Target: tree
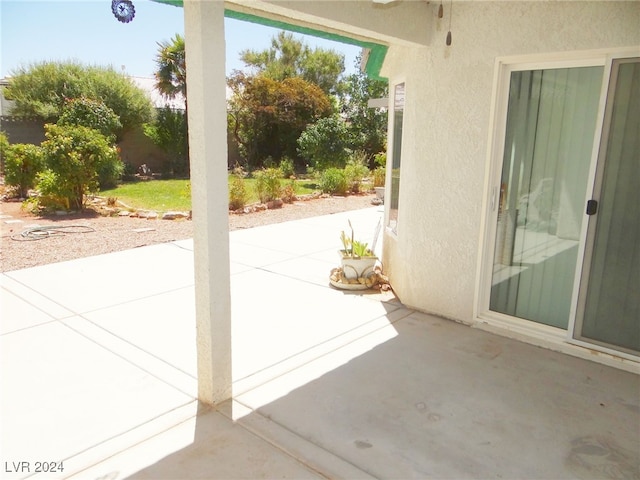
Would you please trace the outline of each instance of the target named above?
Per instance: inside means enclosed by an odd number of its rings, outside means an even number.
[[[314,168],[319,170],[323,170],[329,167],[344,167],[349,154],[348,148],[349,134],[347,126],[343,120],[335,115],[318,120],[313,124],[308,125],[297,140],[298,147],[298,151],[303,158],[311,163]]]
[[[54,62],[43,62],[12,72],[9,84],[5,89],[5,97],[16,102],[11,113],[16,116],[36,117],[47,123],[57,122],[69,100],[83,98],[103,103],[117,115],[122,126],[116,133],[119,137],[126,131],[150,120],[152,112],[152,105],[145,92],[135,85],[131,79],[111,68],[88,66],[73,62],[60,63]]]
[[[188,144],[187,119],[184,111],[172,109],[167,107],[158,110],[154,122],[149,124],[144,124],[144,132],[159,148],[168,153],[170,160],[170,164],[164,167],[167,172],[176,175],[187,175],[189,171],[188,164]]]
[[[348,120],[352,147],[356,150],[363,150],[368,154],[371,164],[374,155],[386,149],[387,121],[387,112],[368,107],[368,99],[388,97],[388,81],[370,79],[365,73],[359,69],[347,78],[345,101],[342,110]],[[360,65],[361,60],[360,55],[355,59],[356,66]]]
[[[288,78],[299,77],[319,87],[327,94],[337,94],[340,90],[340,77],[344,71],[344,55],[334,51],[320,48],[312,49],[302,41],[295,38],[292,34],[281,31],[277,36],[272,38],[270,48],[262,51],[248,50],[241,51],[241,59],[247,66],[256,68],[256,74],[265,76],[277,81],[281,81]]]
[[[67,208],[82,209],[84,205],[84,196],[89,193],[96,192],[100,185],[100,175],[114,177],[122,174],[124,167],[119,157],[116,147],[110,144],[109,139],[94,129],[76,125],[63,126],[48,124],[44,126],[46,140],[41,144],[47,168],[39,177],[38,188],[45,197],[49,196],[62,200]]]
[[[228,118],[229,128],[249,166],[256,167],[262,166],[268,156],[275,160],[285,157],[297,158],[297,139],[307,125],[331,114],[332,106],[328,96],[317,86],[297,77],[277,81],[265,76],[248,76],[240,72],[236,72],[227,80],[233,94],[229,102]]]
[[[156,63],[157,69],[155,74],[156,82],[156,87],[165,98],[174,99],[181,94],[186,101],[187,90],[185,52],[185,47],[184,38],[177,33],[172,40],[158,43],[159,49],[156,58]]]
[[[173,173],[188,176],[190,172],[188,140],[188,117],[185,48],[184,38],[177,33],[172,40],[158,43],[159,49],[156,59],[157,70],[155,74],[157,90],[166,98],[171,99],[182,96],[185,102],[185,108],[184,112],[165,110],[158,113],[155,124],[145,128],[145,133],[161,148],[174,156],[174,162],[171,168]],[[174,139],[169,135],[172,131]]]

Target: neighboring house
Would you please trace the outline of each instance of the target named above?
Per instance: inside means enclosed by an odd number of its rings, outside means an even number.
[[[169,160],[166,153],[153,144],[151,140],[145,136],[141,127],[125,133],[119,144],[121,159],[135,169],[144,163],[154,172],[161,172],[165,163]],[[4,131],[11,143],[25,143],[38,145],[45,139],[43,122],[36,118],[28,118],[11,116],[12,101],[5,99],[3,94],[0,94],[1,115],[0,120],[0,131]],[[155,108],[167,107],[184,110],[185,106],[184,100],[181,96],[172,100],[166,99],[155,89],[155,78],[130,77],[135,84],[145,92],[152,102]],[[0,87],[7,86],[9,78],[0,79]]]
[[[200,399],[213,404],[231,395],[231,321],[228,283],[219,279],[228,276],[224,44],[224,15],[361,44],[369,50],[367,72],[390,79],[389,148],[383,262],[399,299],[409,307],[564,352],[638,372],[640,348],[640,186],[639,181],[640,2],[523,1],[445,1],[445,18],[438,18],[439,2],[401,0],[383,5],[370,1],[232,1],[223,2],[184,2],[188,68],[196,278],[196,300]],[[452,43],[445,44],[450,27]]]

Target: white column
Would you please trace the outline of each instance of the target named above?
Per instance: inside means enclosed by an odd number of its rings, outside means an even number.
[[[228,210],[226,112],[224,1],[185,0],[184,5],[188,112],[193,220],[194,226],[195,290],[197,334],[198,397],[204,404],[216,404],[231,397],[231,327]]]

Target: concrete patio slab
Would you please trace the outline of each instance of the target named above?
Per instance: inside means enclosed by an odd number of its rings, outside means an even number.
[[[5,275],[37,292],[47,292],[47,298],[75,313],[83,313],[188,286],[193,285],[193,271],[192,252],[169,243],[83,258],[71,261],[45,265],[34,268],[7,272]],[[129,275],[131,269],[135,269],[135,275]]]
[[[1,342],[0,466],[5,466],[3,478],[323,478],[640,478],[640,376],[550,351],[407,309],[390,293],[348,292],[328,286],[328,274],[337,256],[339,233],[350,218],[359,231],[374,230],[382,212],[376,208],[233,232],[229,239],[237,255],[231,264],[234,399],[215,410],[202,409],[196,400],[195,326],[193,296],[193,242],[188,240],[0,274]],[[20,461],[33,462],[44,459],[65,462],[65,472],[43,475],[12,469]],[[73,293],[66,285],[81,285]]]
[[[202,409],[199,413],[167,430],[121,452],[116,455],[69,478],[76,479],[119,479],[123,478],[156,480],[171,479],[246,479],[271,478],[294,479],[320,479],[326,477],[306,466],[304,462],[298,460],[265,441],[217,411]]]
[[[189,376],[196,379],[196,356],[193,346],[196,340],[194,292],[193,287],[184,287],[175,290],[87,313],[83,317],[87,320],[134,346]]]
[[[396,304],[373,301],[362,295],[346,295],[327,286],[322,287],[259,269],[232,276],[232,298],[234,351],[233,378],[237,381],[246,378],[256,372],[272,366],[300,353],[317,346],[384,315],[398,308]]]
[[[2,367],[2,456],[5,461],[28,461],[32,463],[46,459],[65,460],[90,447],[148,421],[165,412],[191,401],[190,397],[59,322],[54,322],[0,336]]]
[[[236,396],[236,401],[377,478],[637,478],[640,471],[640,383],[636,375],[549,351],[426,315],[414,312],[373,333],[324,356],[245,394]]]
[[[55,320],[54,318],[22,298],[9,291],[4,291],[2,297],[2,302],[0,305],[0,334],[3,334],[28,328]]]
[[[3,292],[7,292],[23,300],[22,306],[15,302],[10,310],[9,303],[2,302],[0,307],[3,314],[0,320],[2,322],[10,320],[14,322],[29,321],[30,316],[24,309],[33,308],[42,312],[55,319],[58,319],[73,315],[73,312],[43,295],[37,291],[4,274],[0,276],[0,287]],[[31,312],[36,316],[39,315],[35,312]],[[13,308],[19,309],[14,311]]]

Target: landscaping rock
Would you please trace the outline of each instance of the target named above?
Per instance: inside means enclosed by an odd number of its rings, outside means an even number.
[[[275,200],[274,200],[267,202],[266,207],[267,205],[267,209],[273,209],[282,208],[282,207],[284,203],[281,199],[277,199]]]
[[[139,210],[137,211],[132,213],[128,216],[133,217],[150,219],[154,219],[158,218],[158,213],[154,211]]]
[[[163,214],[162,217],[163,220],[171,220],[189,218],[190,214],[186,212],[174,211],[170,211]]]

